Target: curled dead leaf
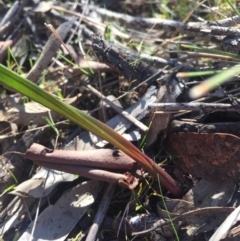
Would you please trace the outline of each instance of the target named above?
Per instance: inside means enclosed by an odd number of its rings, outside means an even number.
[[[113,183],[117,183],[123,187],[133,189],[139,184],[139,179],[141,175],[141,171],[134,160],[128,156],[124,153],[118,150],[104,149],[100,149],[85,151],[52,150],[48,149],[41,145],[34,143],[25,153],[26,158],[33,160],[38,165],[57,170],[79,175],[95,180],[108,182]],[[128,172],[122,171],[124,170],[128,170]]]

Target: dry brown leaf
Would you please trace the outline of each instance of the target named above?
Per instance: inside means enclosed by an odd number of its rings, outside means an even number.
[[[202,133],[185,133],[177,133],[170,135],[167,139],[166,145],[168,150],[172,156],[177,166],[179,166],[184,172],[189,173],[196,177],[208,179],[213,180],[217,180],[221,179],[232,178],[237,179],[240,175],[240,166],[239,162],[240,150],[240,138],[236,136],[230,134],[216,133],[212,134]]]
[[[161,139],[162,141],[165,137],[165,131],[168,126],[172,113],[166,112],[157,112],[157,109],[154,109],[148,123],[152,124],[151,125],[146,138],[146,146],[148,146],[152,144],[157,138],[161,131],[163,134]],[[176,98],[181,92],[182,91],[180,86],[178,82],[174,77],[173,79],[172,74],[171,74],[166,81],[163,82],[161,86],[160,86],[157,94],[156,103],[174,103],[176,102]]]
[[[170,238],[171,237],[173,238],[174,233],[172,227],[174,223],[174,227],[178,229],[181,228],[187,232],[185,233],[191,232],[191,227],[196,227],[197,229],[195,233],[193,233],[196,235],[200,233],[210,231],[214,229],[220,225],[225,219],[235,208],[229,207],[206,207],[208,208],[203,208],[187,212],[178,216],[172,215],[169,211],[168,215],[171,217],[171,221],[167,221],[160,219],[152,225],[153,227],[140,232],[133,232],[132,235],[144,234],[157,229],[160,228],[158,231],[162,233],[166,237]],[[188,241],[193,240],[194,236],[192,234],[189,238],[183,239]]]
[[[184,213],[178,217],[173,218],[173,220],[172,220],[174,223],[180,221],[190,224],[192,226],[197,226],[199,230],[196,230],[195,235],[199,234],[200,233],[210,231],[214,229],[220,225],[226,218],[235,208],[229,207],[206,207],[208,208],[203,208]],[[187,230],[187,232],[191,232],[191,227],[189,226]],[[191,236],[188,240],[193,240],[195,236]]]
[[[147,134],[146,141],[146,146],[148,146],[152,144],[157,138],[157,137],[160,132],[161,131],[163,131],[167,128],[171,114],[167,113],[157,113],[153,112],[149,120],[151,124],[150,128]],[[157,101],[155,101],[159,103],[170,102],[175,102],[175,101],[169,92],[166,87],[166,85],[162,85],[159,90],[157,96]]]

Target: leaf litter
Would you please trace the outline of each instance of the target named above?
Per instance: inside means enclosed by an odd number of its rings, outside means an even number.
[[[131,117],[131,122],[119,114],[106,118],[108,125],[140,146],[140,138],[146,141],[143,146],[145,153],[151,157],[155,156],[158,163],[163,162],[165,170],[175,178],[186,194],[180,199],[175,199],[164,189],[159,190],[159,184],[145,172],[131,197],[130,191],[113,186],[114,192],[106,217],[117,223],[120,219],[124,220],[129,237],[138,233],[138,240],[146,238],[153,240],[218,240],[225,234],[224,240],[238,240],[237,224],[230,220],[239,205],[237,180],[239,174],[238,153],[239,137],[237,124],[239,117],[239,112],[218,111],[217,103],[225,103],[237,106],[239,101],[238,96],[238,76],[232,77],[229,82],[217,87],[221,95],[214,95],[214,91],[196,102],[216,103],[215,110],[194,109],[190,111],[177,110],[169,112],[149,109],[148,105],[155,103],[190,103],[189,90],[193,85],[202,81],[206,77],[177,77],[179,72],[229,69],[236,64],[238,56],[228,57],[228,61],[205,54],[203,58],[181,46],[184,43],[238,53],[238,29],[234,27],[239,22],[239,17],[227,12],[220,3],[218,12],[226,16],[210,18],[212,8],[199,4],[187,23],[177,17],[177,8],[170,4],[164,8],[158,2],[149,4],[145,1],[138,5],[127,2],[106,3],[104,8],[99,4],[73,5],[67,2],[57,4],[41,2],[36,9],[31,1],[22,1],[21,5],[17,2],[5,12],[0,25],[1,41],[2,46],[15,45],[16,37],[24,39],[27,33],[19,30],[23,27],[28,30],[28,44],[32,42],[32,49],[27,49],[30,62],[15,52],[17,59],[9,57],[6,46],[1,51],[1,61],[17,72],[16,64],[20,63],[28,78],[36,83],[55,80],[64,98],[73,98],[81,93],[81,98],[77,99],[76,106],[97,117],[98,101],[112,95],[120,101],[124,109]],[[21,183],[8,195],[1,196],[1,235],[7,240],[12,240],[9,229],[14,227],[22,236],[19,240],[29,240],[31,235],[35,240],[64,240],[75,237],[81,229],[86,233],[91,224],[84,213],[92,209],[96,212],[101,196],[101,188],[104,184],[99,181],[86,181],[82,177],[53,170],[32,168],[35,175],[29,180],[32,164],[14,152],[26,153],[32,144],[38,142],[51,149],[55,145],[53,131],[48,127],[41,129],[44,124],[40,116],[49,114],[48,110],[38,109],[35,102],[22,103],[24,98],[8,90],[2,93],[1,108],[4,118],[1,123],[15,124],[20,132],[29,130],[23,136],[8,128],[1,141],[3,158],[1,175],[4,179],[1,191],[14,183],[15,178]],[[108,144],[95,136],[86,132],[81,131],[74,126],[60,124],[61,134],[58,148],[78,151],[87,150],[97,154],[96,149],[103,148]],[[48,30],[44,27],[43,22],[49,22],[59,28],[61,38],[73,47],[72,54],[64,53],[69,58],[80,64],[74,67],[55,54],[61,44],[53,35],[49,37]],[[134,118],[150,128],[147,134],[134,123]],[[119,217],[129,201],[133,201],[127,216]],[[76,224],[88,222],[88,227],[81,226],[76,233],[71,232]],[[112,237],[110,232],[98,237],[103,240],[117,236],[115,229]],[[86,88],[89,84],[102,93],[101,99],[94,91]],[[43,53],[31,69],[29,66],[39,53]],[[61,182],[73,182],[61,192]],[[118,236],[118,240],[126,240],[124,230]],[[9,104],[8,99],[14,97],[19,101]],[[72,204],[76,198],[81,199],[76,207]],[[185,15],[195,7],[189,4]],[[51,112],[53,122],[58,122],[58,118]],[[99,227],[103,217],[93,223]],[[155,16],[159,14],[166,17],[165,21]],[[175,120],[182,121],[176,130]],[[22,23],[17,27],[13,24],[23,19]],[[38,197],[42,200],[40,206],[36,205]],[[136,210],[137,203],[142,204],[140,210]],[[75,186],[77,177],[82,184]],[[178,31],[185,35],[176,38]],[[54,202],[46,207],[49,198]],[[34,112],[30,114],[28,110],[29,105]],[[203,23],[195,19],[207,19]],[[84,203],[91,195],[95,197]],[[36,217],[40,207],[43,211]],[[94,235],[86,240],[95,240]],[[31,10],[26,13],[25,6]],[[79,21],[71,16],[80,17]],[[9,16],[15,16],[11,22]],[[73,141],[73,136],[80,136]],[[173,19],[167,19],[171,14]],[[47,86],[46,91],[52,91]],[[17,195],[13,200],[11,195]],[[193,37],[198,36],[197,42]],[[112,105],[110,110],[115,111]],[[140,227],[136,228],[135,223]]]

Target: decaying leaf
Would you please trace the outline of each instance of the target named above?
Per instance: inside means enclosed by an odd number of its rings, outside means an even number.
[[[13,105],[13,107],[8,110],[4,115],[4,120],[7,121],[18,124],[26,125],[27,124],[33,123],[39,125],[43,125],[47,123],[43,117],[45,116],[48,117],[50,112],[53,121],[56,121],[60,119],[60,115],[52,111],[38,103],[34,102],[29,102],[22,105],[14,103],[11,101]],[[64,100],[66,103],[75,105],[79,98],[79,95],[75,96],[75,97]]]
[[[150,128],[147,134],[146,141],[146,146],[150,145],[156,140],[158,135],[161,131],[165,131],[169,123],[170,117],[171,119],[172,114],[167,112],[163,113],[157,112],[157,108],[156,110],[153,110],[153,111],[150,118],[149,119],[150,124],[151,122]],[[171,79],[172,77],[173,76],[169,76],[169,80],[168,80],[161,85],[159,89],[157,94],[156,103],[168,103],[170,102],[175,103],[176,101],[175,102],[176,97],[180,94],[182,90],[178,82],[175,78]],[[163,136],[162,140],[166,137],[164,133]]]
[[[238,206],[226,219],[222,224],[216,231],[209,241],[218,241],[228,234],[229,229],[238,221],[240,220],[240,206]],[[239,237],[239,231],[237,236]]]
[[[36,198],[40,198],[43,194],[43,190],[42,185],[44,181],[44,179],[42,178],[40,179],[30,179],[18,185],[16,189],[13,191],[9,192],[9,194],[18,195],[16,196],[24,197],[31,196]]]
[[[186,193],[182,199],[177,202],[176,200],[169,201],[167,204],[168,206],[168,211],[171,212],[171,217],[176,217],[176,215],[181,215],[187,213],[191,211],[203,209],[203,212],[201,218],[195,217],[197,219],[194,221],[189,221],[184,223],[186,224],[181,225],[181,229],[186,231],[180,233],[180,229],[178,234],[184,236],[184,240],[190,240],[194,239],[194,235],[203,233],[207,230],[213,230],[219,226],[219,221],[209,220],[209,215],[205,212],[205,208],[218,207],[218,208],[225,207],[228,203],[233,194],[236,189],[236,183],[232,180],[210,181],[209,180],[201,179],[195,186]],[[169,218],[165,211],[158,204],[158,213],[160,217]],[[169,224],[165,229],[165,233],[168,229],[168,233],[172,233],[172,228]],[[207,228],[205,227],[207,224]],[[173,202],[173,204],[170,203]]]
[[[172,200],[167,202],[168,211],[172,212],[173,214],[178,215],[182,214],[191,210],[208,207],[219,207],[226,206],[230,198],[233,194],[236,188],[236,183],[232,180],[223,180],[215,182],[203,179],[201,179],[197,184],[186,193],[182,199],[178,201],[176,200]],[[167,212],[161,208],[159,203],[158,206],[158,212],[159,216],[167,218],[167,215],[163,212]]]
[[[165,220],[169,220],[169,215],[174,222],[174,226],[181,240],[189,241],[194,239],[195,235],[201,235],[202,233],[216,229],[224,220],[224,218],[235,208],[225,209],[225,207],[236,188],[236,183],[232,180],[223,180],[215,182],[201,179],[194,187],[187,192],[181,200],[169,200],[166,202],[167,210],[163,207],[162,202],[159,202],[157,207],[158,211],[158,217],[155,213],[138,216],[127,220],[128,223],[132,232],[138,233],[148,232],[153,232],[161,235],[170,240],[173,240],[175,235],[171,223]]]
[[[0,234],[3,234],[16,225],[21,222],[20,218],[26,211],[26,204],[29,208],[37,198],[42,198],[49,194],[53,191],[57,184],[64,182],[70,182],[76,179],[78,176],[71,174],[58,171],[54,170],[50,170],[45,168],[41,168],[32,178],[24,182],[17,186],[15,191],[11,192],[11,194],[24,197],[24,199],[20,199],[19,204],[12,207],[8,207],[8,212],[7,217],[5,222],[0,225]],[[34,206],[33,213],[37,212],[36,211],[36,206]],[[47,200],[42,199],[42,203],[46,202]]]
[[[22,222],[21,216],[22,218],[25,214],[26,216],[26,206],[30,206],[33,207],[31,214],[34,214],[36,211],[36,205],[33,205],[36,200],[35,198],[31,197],[25,198],[21,198],[17,197],[11,202],[9,202],[7,207],[6,208],[7,212],[3,215],[4,212],[1,212],[1,216],[0,233],[1,237],[3,235],[12,228]]]
[[[196,234],[200,232],[200,230],[206,232],[211,230],[220,225],[225,219],[235,208],[227,207],[207,207],[209,208],[205,208],[199,209],[185,213],[184,214],[174,218],[172,220],[174,223],[180,221],[185,222],[192,225],[192,226],[197,225],[199,226],[198,230],[194,233]]]
[[[166,143],[168,150],[176,164],[176,165],[180,167],[184,172],[189,173],[198,178],[203,178],[211,180],[215,180],[231,178],[236,179],[240,176],[240,166],[239,162],[240,150],[240,138],[236,136],[230,134],[216,133],[212,134],[204,133],[176,133],[169,136]]]
[[[168,237],[173,235],[172,228],[172,223],[177,226],[180,221],[179,227],[180,229],[180,226],[186,226],[183,224],[188,224],[188,228],[186,232],[191,231],[190,225],[194,227],[197,226],[198,228],[195,233],[196,234],[209,231],[219,226],[225,219],[235,208],[227,207],[206,207],[208,208],[203,208],[187,212],[181,215],[173,217],[170,212],[169,214],[171,218],[171,221],[166,222],[162,219],[154,223],[153,227],[147,230],[137,233],[131,233],[134,235],[142,234],[147,233],[156,229],[162,227],[162,231],[165,232],[165,236],[169,236]],[[191,239],[195,236],[191,236],[188,240],[188,241],[193,240]],[[168,227],[168,228],[164,230],[164,226]]]
[[[47,195],[53,190],[56,185],[62,182],[70,182],[76,179],[78,177],[75,175],[45,168],[41,168],[31,179],[25,181],[18,185],[14,191],[10,192],[10,194],[11,194],[23,197],[31,196],[35,198],[40,198]]]
[[[38,222],[34,231],[34,240],[46,240],[57,241],[61,241],[66,240],[66,238],[69,233],[76,224],[82,217],[86,212],[90,206],[94,202],[100,191],[103,186],[102,182],[90,181],[79,185],[63,195],[53,206],[49,206],[38,218]],[[19,241],[23,241],[30,240],[30,236],[33,225],[33,221],[29,227],[20,238]]]

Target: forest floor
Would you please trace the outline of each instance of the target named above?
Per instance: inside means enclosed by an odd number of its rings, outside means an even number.
[[[1,169],[0,174],[0,233],[2,240],[79,240],[183,240],[187,241],[194,240],[239,240],[239,190],[238,181],[240,174],[239,156],[240,152],[239,77],[240,31],[237,26],[240,22],[237,1],[147,1],[143,0],[133,1],[38,1],[23,0],[19,1],[0,1],[0,60],[2,65],[29,80],[48,93],[106,124],[130,142],[152,160],[148,170],[132,157],[116,150],[116,145],[91,134],[71,121],[27,97],[27,92],[23,95],[1,85],[0,120]],[[151,172],[151,166],[166,174],[166,179]]]

